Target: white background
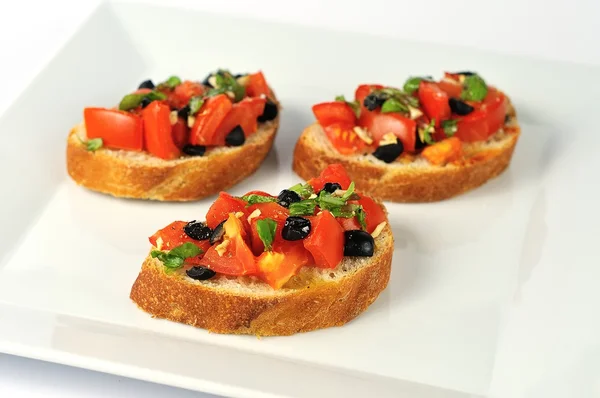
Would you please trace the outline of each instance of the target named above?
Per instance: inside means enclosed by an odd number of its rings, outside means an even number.
[[[495,50],[504,53],[523,54],[555,60],[600,65],[600,52],[596,43],[600,35],[600,2],[593,0],[558,0],[553,2],[538,0],[508,0],[491,2],[480,0],[426,0],[407,2],[391,1],[308,0],[289,2],[270,0],[255,1],[231,0],[221,2],[197,0],[194,7],[215,11],[302,24],[312,24],[346,30],[354,30],[426,41],[434,41]],[[95,6],[97,0],[78,1],[56,0],[51,2],[41,1],[0,2],[0,70],[3,76],[2,93],[0,97],[0,114],[25,87]],[[73,368],[4,355],[0,355],[0,397],[7,397],[143,397],[148,398],[163,397],[183,398],[203,395],[190,392]],[[368,56],[368,49],[356,49],[356,54],[348,54],[348,62],[355,56]],[[190,3],[190,1],[173,1],[170,3]]]

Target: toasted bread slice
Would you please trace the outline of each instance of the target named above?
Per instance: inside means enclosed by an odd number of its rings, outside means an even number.
[[[501,130],[483,142],[463,143],[464,158],[458,161],[439,166],[430,164],[423,156],[402,155],[397,161],[388,164],[370,155],[343,155],[336,151],[329,141],[320,125],[316,123],[306,128],[297,142],[294,153],[293,168],[298,175],[307,180],[317,176],[328,164],[342,163],[359,190],[373,197],[396,202],[430,202],[444,200],[476,188],[504,171],[509,164],[520,133],[520,129],[513,108],[509,106],[509,120]]]
[[[142,266],[141,271],[131,290],[130,297],[140,308],[156,317],[187,324],[217,333],[240,334],[251,334],[261,336],[286,335],[345,324],[364,311],[386,287],[389,281],[394,243],[391,228],[387,225],[375,239],[374,257],[346,257],[334,270],[305,266],[280,289],[275,290],[265,283],[250,277],[227,277],[221,275],[205,281],[197,281],[190,278],[182,271],[167,272],[160,261],[148,256]]]
[[[87,151],[86,147],[82,140],[86,139],[85,123],[81,123],[71,130],[67,143],[67,169],[69,174],[76,183],[92,190],[120,197],[168,201],[193,201],[215,194],[236,184],[256,171],[267,155],[273,144],[279,123],[279,116],[272,121],[260,123],[257,132],[248,137],[243,145],[238,147],[219,147],[208,149],[205,155],[197,157],[186,156],[173,160],[164,160],[144,152],[117,150],[102,148],[94,152]]]

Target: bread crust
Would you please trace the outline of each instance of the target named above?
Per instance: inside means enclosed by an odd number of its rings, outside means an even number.
[[[367,308],[387,286],[390,276],[394,243],[391,229],[386,226],[374,257],[350,274],[335,280],[321,280],[293,289],[288,288],[267,293],[243,294],[232,289],[217,288],[193,282],[179,274],[168,274],[160,262],[148,256],[144,262],[141,271],[132,288],[130,298],[143,310],[157,317],[206,329],[214,333],[247,334],[262,336],[288,335],[323,328],[342,325],[353,319]],[[353,261],[347,258],[343,261]]]
[[[230,188],[256,171],[264,160],[273,144],[279,124],[279,115],[274,121],[259,124],[259,130],[250,136],[242,146],[222,148],[200,157],[186,157],[175,160],[163,160],[145,153],[141,154],[142,159],[135,158],[137,152],[106,149],[102,148],[94,152],[87,151],[85,146],[78,137],[85,137],[85,127],[83,123],[73,128],[68,136],[66,153],[68,173],[77,184],[92,190],[118,197],[167,201],[191,201],[198,200]]]
[[[390,165],[375,159],[369,160],[355,156],[350,157],[340,154],[329,143],[320,125],[316,123],[306,128],[296,143],[293,160],[293,170],[305,180],[318,176],[327,165],[338,162],[343,165],[359,190],[374,197],[395,202],[432,202],[444,200],[466,192],[482,185],[500,174],[508,167],[521,131],[514,115],[514,109],[509,107],[512,118],[509,125],[505,126],[503,139],[493,145],[463,144],[463,148],[472,146],[464,159],[450,164],[439,166],[428,164],[424,167],[399,167],[394,163]],[[319,135],[324,137],[320,140],[314,138]],[[409,160],[407,166],[414,160]]]

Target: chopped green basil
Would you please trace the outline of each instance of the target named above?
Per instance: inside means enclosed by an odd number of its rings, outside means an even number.
[[[395,98],[388,98],[383,104],[381,108],[381,113],[388,113],[395,112],[408,113],[409,111],[408,107]]]
[[[313,199],[306,199],[299,202],[295,202],[290,204],[289,208],[289,212],[290,216],[304,216],[313,215],[316,207],[316,201]]]
[[[430,145],[436,143],[433,139],[432,135],[435,131],[435,119],[433,118],[428,125],[420,127],[418,129],[419,136],[422,142]]]
[[[366,230],[366,214],[362,206],[360,206],[356,211],[356,217],[363,230]]]
[[[317,203],[321,208],[325,209],[330,210],[334,208],[338,208],[345,205],[345,200],[339,197],[336,197],[325,191],[321,191],[317,199]]]
[[[351,198],[351,197],[354,193],[355,189],[355,185],[353,181],[352,181],[349,186],[344,195],[342,195],[341,199],[345,202]]]
[[[119,105],[119,110],[127,111],[136,108],[141,104],[142,100],[146,98],[151,101],[157,100],[161,100],[166,99],[166,95],[160,92],[156,91],[152,91],[148,93],[135,93],[124,96]]]
[[[173,269],[181,267],[186,259],[192,257],[196,256],[202,253],[202,249],[190,242],[186,242],[179,246],[178,246],[167,252],[162,251],[158,250],[153,250],[151,253],[151,257],[159,259],[163,263],[165,267]]]
[[[265,218],[257,221],[257,230],[259,237],[263,243],[266,251],[270,251],[272,247],[272,243],[274,239],[277,225],[275,221],[269,218]]]
[[[474,74],[469,76],[465,76],[463,84],[463,90],[461,94],[461,99],[465,100],[476,101],[482,101],[486,97],[488,90],[487,86],[484,80],[477,74]]]
[[[406,81],[403,87],[404,91],[409,94],[412,95],[416,90],[417,92],[420,83],[423,79],[424,78],[418,77],[411,77],[406,80]]]
[[[295,185],[288,189],[296,193],[302,198],[306,198],[310,196],[314,192],[312,187],[309,183],[303,184],[299,183]]]
[[[335,207],[327,209],[331,212],[334,217],[341,218],[351,218],[355,216],[356,212],[359,207],[359,205],[351,204],[347,204],[339,207]]]
[[[165,82],[165,83],[169,88],[173,89],[177,86],[181,84],[181,79],[177,76],[170,76]]]
[[[86,144],[86,148],[87,150],[92,152],[97,150],[103,146],[103,142],[102,138],[96,138],[88,140],[85,144]]]
[[[235,102],[239,102],[244,98],[246,90],[244,86],[239,83],[231,74],[231,73],[225,70],[219,70],[215,75],[215,81],[216,85],[215,89],[210,90],[208,94],[209,96],[230,92],[234,93],[234,98]]]
[[[202,97],[201,96],[197,96],[190,99],[189,103],[189,107],[190,109],[189,114],[191,115],[195,115],[200,109],[204,103],[204,101]]]
[[[441,125],[443,129],[446,136],[448,137],[452,137],[457,131],[457,120],[444,120],[446,121],[442,121]]]
[[[257,203],[261,203],[276,202],[278,198],[276,198],[265,196],[255,194],[251,194],[249,195],[245,195],[240,198],[248,203],[248,205],[252,205]]]

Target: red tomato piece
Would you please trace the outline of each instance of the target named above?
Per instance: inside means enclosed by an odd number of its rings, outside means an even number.
[[[258,203],[250,206],[247,210],[247,214],[250,215],[256,210],[260,210],[260,214],[258,217],[252,218],[250,224],[251,240],[251,244],[253,252],[258,255],[264,251],[264,245],[258,234],[257,225],[258,220],[269,218],[275,221],[277,225],[274,241],[282,241],[281,232],[286,220],[289,215],[289,210],[286,208],[274,202],[267,203]]]
[[[435,119],[435,126],[437,127],[440,125],[441,121],[449,119],[451,115],[451,110],[448,102],[449,98],[447,93],[440,88],[437,83],[422,81],[419,83],[418,96],[419,100],[427,115],[431,119]]]
[[[258,190],[254,190],[250,191],[242,196],[256,195],[263,196],[267,197],[276,198],[277,196],[272,195],[266,192]]]
[[[331,164],[326,167],[321,173],[319,177],[313,178],[307,182],[312,186],[315,193],[318,193],[324,186],[327,182],[338,183],[343,189],[347,189],[351,182],[351,180],[346,171],[344,167],[340,164]]]
[[[149,238],[150,243],[161,250],[170,250],[185,243],[192,243],[201,249],[202,253],[196,257],[186,259],[185,262],[189,264],[199,264],[205,252],[206,253],[210,246],[209,240],[197,241],[186,235],[183,229],[188,222],[182,221],[174,221],[166,227],[158,231]]]
[[[361,226],[356,217],[349,218],[345,218],[339,217],[341,218],[336,218],[337,221],[343,229],[344,231],[355,230],[361,229]]]
[[[244,238],[246,234],[242,221],[233,214],[230,214],[224,224],[224,228],[225,232],[223,241],[210,247],[204,256],[203,263],[216,272],[221,274],[238,276],[245,275],[256,275],[258,270],[254,256]]]
[[[468,115],[458,119],[457,126],[457,132],[454,136],[465,142],[470,142],[486,140],[500,129],[504,124],[507,104],[506,97],[500,92],[495,89],[490,87],[487,95],[481,104],[471,103],[477,108]]]
[[[334,123],[339,123],[354,126],[356,123],[356,116],[353,110],[347,103],[339,101],[335,101],[333,102],[327,102],[314,105],[312,108],[314,114],[321,126],[328,126]]]
[[[342,261],[344,248],[344,230],[340,225],[332,214],[328,211],[322,211],[320,214],[313,218],[312,223],[311,231],[307,238],[303,240],[304,246],[312,255],[315,262],[315,266],[322,268],[334,268]]]
[[[416,134],[416,122],[397,113],[380,113],[378,109],[377,111],[363,111],[358,122],[359,126],[366,128],[371,134],[376,143],[380,141],[386,133],[392,133],[398,137],[403,144],[405,151],[412,152],[415,150]]]
[[[194,145],[213,145],[218,128],[232,108],[232,103],[226,94],[220,94],[218,95],[207,99],[198,113],[190,135],[190,143]]]
[[[443,79],[437,84],[440,89],[447,93],[449,97],[454,98],[460,98],[462,91],[462,84],[456,80],[447,77]]]
[[[355,202],[362,206],[365,213],[366,229],[367,233],[372,233],[377,226],[388,219],[382,207],[373,199],[367,196],[363,196],[363,195],[359,193],[360,199]]]
[[[294,242],[282,241],[284,242],[274,245],[273,251],[263,253],[258,257],[257,266],[260,272],[260,277],[271,286],[275,289],[279,289],[293,276],[297,273],[300,268],[310,262],[310,255],[300,241]]]
[[[219,126],[214,136],[213,141],[206,144],[213,145],[225,145],[225,138],[238,124],[242,129],[246,137],[256,132],[258,126],[257,117],[261,115],[264,111],[264,107],[266,103],[266,99],[257,97],[255,98],[246,98],[238,103],[233,104],[231,109]]]
[[[361,112],[366,109],[364,106],[364,101],[365,97],[371,93],[372,91],[377,90],[383,89],[384,87],[383,85],[373,84],[362,84],[364,85],[359,85],[355,92],[355,99],[359,104],[361,108]]]
[[[113,109],[97,108],[84,108],[84,119],[86,127],[87,136],[89,139],[102,138],[104,147],[120,149],[141,151],[143,148],[143,121],[139,116],[126,112]]]
[[[267,97],[271,94],[267,83],[263,74],[260,70],[259,72],[252,74],[248,74],[248,83],[246,87],[246,95],[250,97],[258,97],[262,95]]]
[[[366,148],[367,144],[360,138],[358,136],[354,130],[355,124],[341,123],[332,123],[334,124],[327,125],[323,127],[326,135],[331,143],[339,153],[347,155],[356,153],[362,151]]]
[[[220,223],[228,218],[229,214],[232,213],[242,212],[246,213],[246,202],[241,199],[232,196],[225,192],[221,192],[216,200],[210,207],[207,213],[206,218],[207,226],[213,229]]]
[[[186,121],[182,118],[178,118],[178,119],[175,125],[172,125],[172,138],[175,145],[180,149],[188,143],[189,135],[189,129]]]
[[[170,122],[170,109],[168,105],[157,101],[153,101],[142,111],[144,123],[144,139],[147,151],[152,154],[163,159],[172,159],[176,158],[180,155],[180,151],[173,141],[172,130]]]
[[[176,86],[173,90],[168,96],[168,101],[171,106],[178,109],[183,107],[188,104],[191,98],[202,95],[204,92],[204,87],[199,83],[187,80]]]

